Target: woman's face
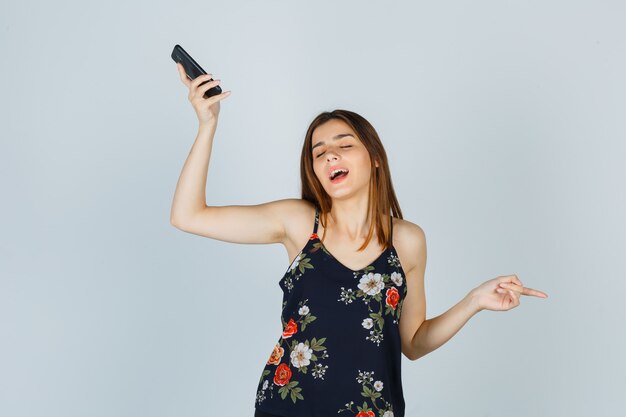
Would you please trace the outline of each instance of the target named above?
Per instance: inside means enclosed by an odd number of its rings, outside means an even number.
[[[356,133],[344,121],[337,119],[331,119],[315,129],[312,136],[312,154],[314,171],[325,190],[331,198],[339,198],[353,195],[361,190],[367,193],[371,172],[371,165],[369,153],[357,137]],[[331,180],[331,172],[337,168],[343,168],[348,170],[348,174]],[[379,166],[377,161],[375,166]]]

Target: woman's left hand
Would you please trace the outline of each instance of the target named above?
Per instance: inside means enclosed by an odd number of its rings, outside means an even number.
[[[523,295],[537,296],[543,298],[548,298],[546,293],[531,288],[525,287],[515,274],[507,276],[500,276],[488,281],[473,289],[472,292],[479,310],[505,311],[517,307],[520,303],[520,297]]]

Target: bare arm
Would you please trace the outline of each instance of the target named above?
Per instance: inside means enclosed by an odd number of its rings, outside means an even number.
[[[489,280],[474,288],[459,302],[443,314],[432,319],[426,320],[418,329],[412,341],[411,358],[414,360],[436,349],[445,343],[463,327],[471,317],[482,310],[505,311],[520,306],[520,296],[533,296],[547,299],[547,293],[523,286],[516,274],[499,276]]]
[[[177,184],[171,209],[170,220],[171,224],[175,226],[191,218],[206,208],[206,190],[207,175],[213,141],[217,125],[217,120],[213,122],[205,124],[200,124],[196,139],[186,160],[179,178]]]
[[[402,235],[401,245],[406,251],[405,255],[408,259],[412,258],[416,261],[406,271],[407,295],[403,302],[400,324],[400,330],[402,345],[402,351],[408,359],[415,360],[433,351],[448,341],[474,314],[480,310],[476,297],[476,291],[472,290],[466,297],[443,314],[426,321],[426,301],[424,287],[424,281],[427,259],[427,251],[426,236],[422,228],[408,221],[404,221],[405,231]]]
[[[171,224],[183,231],[223,241],[235,243],[277,243],[284,242],[286,234],[286,222],[303,209],[303,201],[299,199],[285,199],[254,205],[208,206],[206,202],[206,182],[213,140],[215,134],[217,123],[212,123],[199,126],[198,134],[180,175],[173,200],[170,218]]]
[[[182,65],[177,63],[180,79],[189,89],[189,99],[198,117],[199,125],[196,139],[188,155],[177,183],[170,213],[170,223],[181,230],[219,240],[238,243],[274,243],[284,241],[287,220],[302,207],[302,199],[289,199],[248,206],[233,206],[211,207],[206,204],[206,189],[207,177],[220,108],[220,101],[229,96],[227,92],[208,98],[203,97],[205,92],[220,82],[216,80],[200,85],[211,78],[212,74],[198,77],[192,81],[188,78]]]
[[[302,212],[303,201],[299,199],[286,199],[257,205],[207,206],[206,201],[206,187],[208,171],[214,137],[217,129],[220,101],[227,96],[228,92],[206,99],[202,96],[207,90],[217,84],[218,80],[199,85],[210,78],[211,74],[199,77],[192,81],[186,76],[182,65],[177,64],[181,81],[189,88],[189,99],[195,110],[199,121],[198,133],[178,180],[171,208],[170,223],[181,230],[211,238],[236,243],[275,243],[284,241],[286,234],[285,230],[294,214]]]
[[[198,118],[199,125],[198,134],[184,165],[177,184],[170,215],[170,221],[172,225],[176,225],[194,216],[206,207],[206,199],[205,192],[209,162],[220,110],[220,101],[227,97],[229,92],[225,92],[209,98],[203,97],[206,92],[220,83],[220,80],[209,81],[212,77],[212,73],[199,76],[191,81],[187,75],[182,64],[176,63],[181,82],[189,89],[188,98]]]
[[[421,324],[412,340],[412,348],[411,359],[415,360],[431,352],[444,344],[456,334],[469,320],[473,315],[480,311],[476,302],[472,291],[459,302],[444,313],[431,319],[426,320]]]

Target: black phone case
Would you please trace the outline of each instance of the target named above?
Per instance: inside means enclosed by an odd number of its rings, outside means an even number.
[[[200,66],[178,43],[174,48],[171,55],[172,59],[177,63],[181,63],[189,79],[192,80],[201,75],[207,74]],[[215,95],[221,94],[222,90],[218,84],[217,86],[213,87],[205,92],[204,97],[208,98]],[[214,80],[212,78],[200,84],[201,85]]]

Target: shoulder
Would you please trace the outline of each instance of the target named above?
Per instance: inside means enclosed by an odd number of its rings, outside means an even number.
[[[281,200],[282,204],[282,213],[286,218],[290,218],[298,220],[305,218],[313,220],[315,212],[315,205],[307,200],[295,198],[289,198],[287,199]]]
[[[279,211],[284,230],[282,243],[285,244],[289,242],[298,245],[304,236],[307,239],[313,227],[315,214],[315,205],[307,200],[295,198],[282,199]]]
[[[297,198],[284,198],[286,199],[277,200],[272,202],[281,212],[282,215],[294,215],[301,214],[315,210],[315,206],[310,202],[306,200]]]
[[[393,218],[393,244],[397,251],[403,268],[406,274],[421,262],[425,262],[426,252],[426,238],[424,230],[418,225],[404,219]]]

